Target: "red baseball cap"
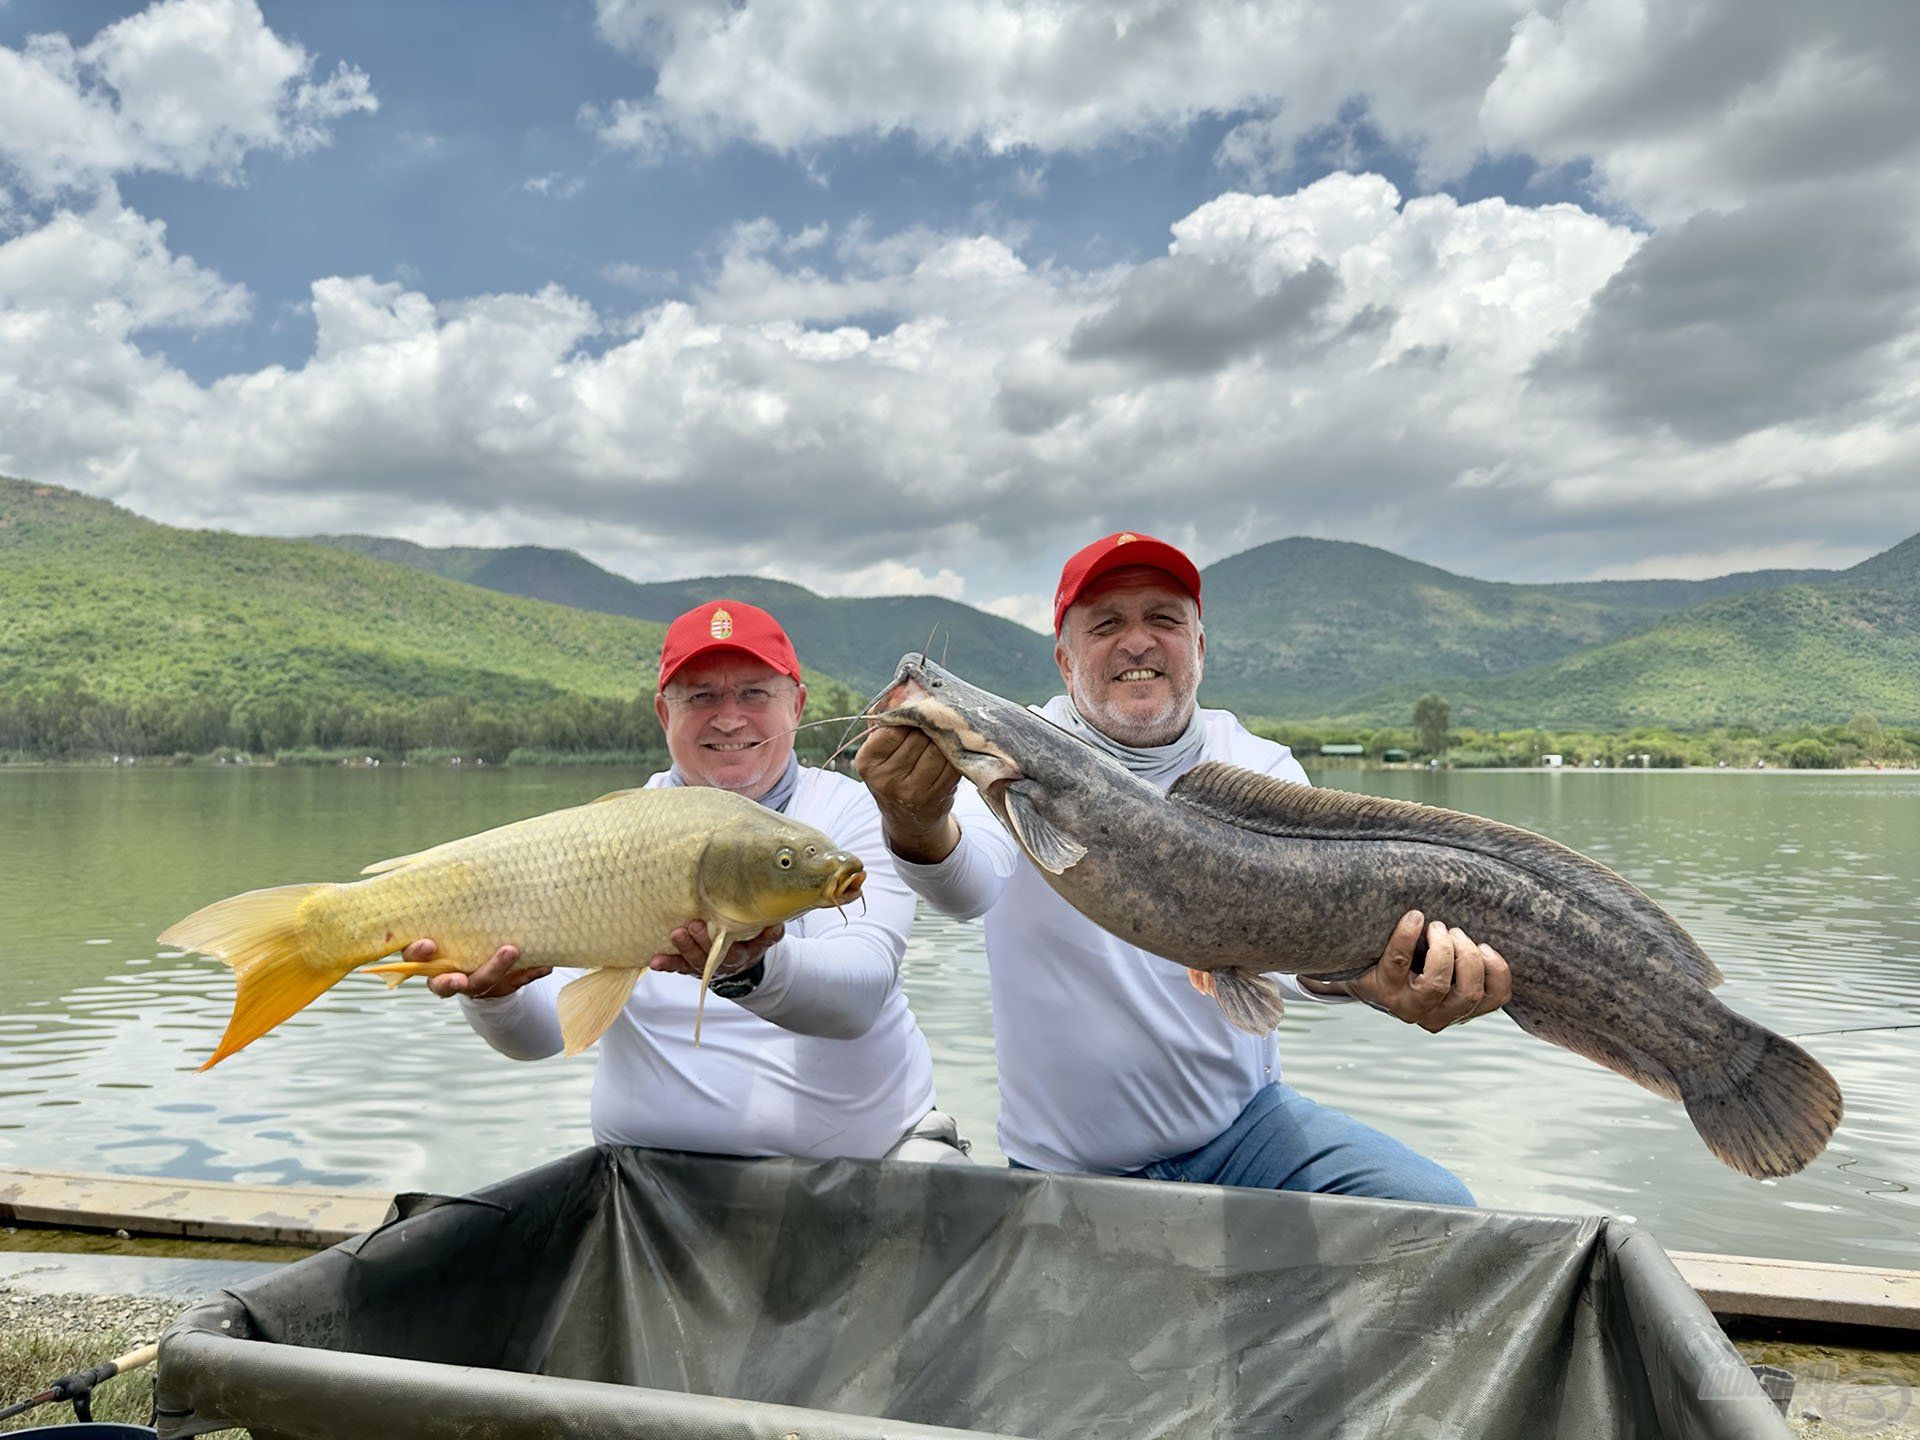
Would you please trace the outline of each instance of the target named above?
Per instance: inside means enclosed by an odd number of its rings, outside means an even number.
[[[1119,567],[1146,566],[1164,571],[1194,599],[1197,610],[1201,602],[1201,578],[1198,569],[1188,557],[1175,546],[1151,536],[1132,532],[1119,532],[1096,541],[1077,552],[1064,565],[1054,602],[1053,627],[1058,637],[1066,611],[1098,576]]]
[[[677,671],[696,657],[718,651],[736,651],[760,660],[797,681],[802,678],[799,661],[788,635],[771,614],[750,604],[719,598],[681,614],[669,625],[661,653],[658,686],[662,689]]]

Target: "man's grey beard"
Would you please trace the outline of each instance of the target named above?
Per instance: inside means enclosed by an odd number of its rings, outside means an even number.
[[[1196,693],[1171,697],[1161,711],[1151,716],[1139,718],[1121,714],[1111,704],[1092,702],[1075,689],[1072,702],[1083,718],[1107,735],[1123,744],[1138,747],[1151,747],[1169,744],[1183,734],[1191,720],[1196,700]]]

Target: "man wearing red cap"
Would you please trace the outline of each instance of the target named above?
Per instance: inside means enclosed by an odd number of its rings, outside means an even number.
[[[1399,1142],[1280,1083],[1276,1040],[1235,1029],[1179,968],[1095,926],[1049,887],[981,800],[920,731],[885,727],[868,736],[855,762],[879,804],[889,845],[907,883],[938,910],[962,918],[984,916],[1001,1095],[1000,1142],[1011,1162],[1024,1167],[1466,1204],[1473,1199],[1457,1177]],[[1253,736],[1228,712],[1196,707],[1205,651],[1199,571],[1180,549],[1149,536],[1124,531],[1092,543],[1066,562],[1054,602],[1055,659],[1066,689],[1039,712],[1162,789],[1203,760],[1222,761],[1302,784],[1310,782],[1286,747]],[[1410,972],[1425,917],[1411,911],[1387,938],[1381,961],[1359,978],[1334,985],[1278,974],[1272,977],[1291,999],[1319,1002],[1362,1000],[1431,1032],[1505,1004],[1510,982],[1503,957],[1437,921],[1426,927],[1427,957],[1420,976]]]
[[[915,901],[891,865],[873,800],[862,786],[844,776],[797,764],[793,737],[807,698],[795,649],[777,620],[757,607],[724,598],[695,608],[672,622],[663,646],[655,705],[673,765],[647,786],[710,785],[746,796],[818,829],[866,863],[863,915],[815,911],[732,944],[718,967],[699,1048],[692,1043],[698,983],[711,937],[698,919],[672,934],[673,952],[653,956],[650,968],[696,979],[659,977],[636,988],[623,1013],[600,1041],[591,1108],[595,1141],[730,1154],[963,1159],[951,1119],[935,1111],[930,1054],[900,985],[900,968]],[[516,1059],[539,1059],[562,1051],[556,996],[571,972],[511,968],[519,952],[508,945],[473,974],[434,977],[435,993],[462,996],[468,1022],[495,1048]]]

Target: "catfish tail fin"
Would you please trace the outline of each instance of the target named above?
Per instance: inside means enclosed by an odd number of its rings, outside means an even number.
[[[316,893],[333,887],[323,883],[282,886],[248,892],[211,904],[171,926],[159,937],[160,943],[215,956],[234,968],[238,985],[233,1013],[215,1053],[199,1068],[204,1070],[232,1055],[312,1002],[368,957],[360,956],[339,960],[317,953],[301,907]]]
[[[1823,1151],[1844,1114],[1841,1092],[1828,1070],[1798,1045],[1743,1017],[1740,1041],[1725,1063],[1679,1076],[1682,1098],[1692,1123],[1712,1152],[1727,1165],[1753,1178],[1774,1178],[1798,1173]]]

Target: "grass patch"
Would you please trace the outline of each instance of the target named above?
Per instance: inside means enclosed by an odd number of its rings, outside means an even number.
[[[10,1325],[0,1336],[0,1405],[13,1404],[28,1397],[56,1379],[131,1350],[155,1337],[135,1335],[118,1327],[89,1327],[79,1320],[73,1333],[56,1335]],[[150,1423],[153,1371],[149,1367],[110,1380],[94,1392],[93,1412],[95,1420],[139,1424]],[[11,1419],[0,1420],[0,1433],[73,1421],[71,1404],[43,1405]]]
[[[46,1327],[46,1321],[22,1323],[12,1320],[0,1328],[0,1407],[23,1400],[54,1380],[128,1352],[156,1338],[158,1334],[138,1333],[112,1321],[76,1315],[57,1332]],[[95,1421],[145,1425],[151,1423],[154,1370],[153,1365],[114,1378],[94,1390],[92,1412]],[[39,1406],[11,1419],[0,1420],[0,1434],[74,1421],[70,1402]],[[228,1430],[209,1433],[232,1440],[244,1440],[245,1430]]]

